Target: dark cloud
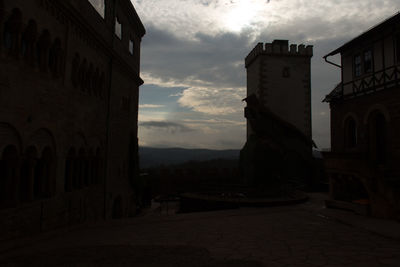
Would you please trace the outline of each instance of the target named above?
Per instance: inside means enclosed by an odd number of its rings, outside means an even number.
[[[151,25],[147,25],[147,35],[143,42],[142,70],[149,73],[155,77],[160,78],[164,81],[172,80],[180,82],[185,81],[190,77],[191,80],[197,80],[211,83],[215,86],[228,87],[242,87],[245,83],[245,72],[243,64],[245,57],[249,51],[249,36],[245,33],[240,35],[232,33],[224,33],[214,36],[209,35],[202,33],[197,33],[194,39],[190,39],[180,38],[175,35],[159,29]]]
[[[147,121],[145,122],[140,122],[139,125],[145,128],[147,128],[153,130],[159,130],[174,134],[177,133],[191,132],[195,130],[183,124],[175,122],[165,121]]]
[[[196,118],[206,110],[212,110],[213,105],[226,108],[225,102],[229,105],[242,105],[232,97],[235,88],[244,88],[246,84],[246,71],[244,65],[244,58],[258,42],[271,42],[275,39],[288,39],[290,43],[314,45],[314,56],[312,60],[312,111],[314,140],[320,147],[329,147],[329,111],[329,105],[321,102],[325,95],[329,93],[340,80],[340,70],[324,61],[322,57],[369,28],[386,17],[388,12],[400,6],[394,1],[384,1],[380,3],[369,1],[358,1],[354,2],[346,0],[330,1],[272,1],[269,6],[277,6],[277,2],[284,7],[293,5],[294,9],[282,9],[272,13],[265,12],[265,16],[272,17],[271,24],[256,20],[247,28],[236,33],[215,29],[215,21],[204,19],[212,16],[211,12],[227,3],[231,5],[229,1],[198,0],[193,2],[201,4],[193,6],[193,10],[206,6],[209,12],[200,17],[195,11],[181,10],[175,14],[175,9],[165,8],[156,13],[155,3],[147,1],[149,15],[145,24],[147,32],[142,44],[142,72],[162,81],[156,85],[163,87],[163,82],[173,82],[182,85],[180,97],[174,98],[179,104],[198,112],[185,114],[186,118]],[[141,122],[141,126],[156,132],[162,130],[175,133],[195,130],[182,124],[173,122]],[[219,135],[215,135],[212,142],[222,146],[234,146],[234,140],[227,143],[220,140]],[[157,100],[163,96],[152,94],[146,104],[161,103]],[[231,120],[243,121],[243,114],[234,114]],[[176,142],[183,142],[175,134]],[[245,94],[245,92],[238,89],[239,94]],[[332,58],[340,64],[340,59]],[[180,120],[174,116],[170,120]],[[238,137],[238,143],[242,140]]]
[[[245,31],[240,34],[224,33],[214,36],[201,33],[196,34],[193,40],[181,38],[151,26],[147,26],[148,34],[143,44],[143,71],[147,72],[156,77],[165,81],[172,80],[181,82],[190,77],[194,80],[198,80],[211,83],[213,87],[245,87],[246,81],[244,58],[257,42],[270,42],[276,38],[288,39],[292,43],[302,43],[314,45],[314,56],[312,60],[312,90],[313,120],[314,138],[316,142],[324,147],[329,146],[329,106],[321,102],[323,98],[334,86],[340,79],[339,70],[324,62],[322,56],[328,53],[342,44],[351,37],[334,37],[311,42],[307,40],[306,34],[287,30],[284,34],[265,31],[254,37],[251,31]],[[173,133],[189,130],[173,124],[159,124],[155,123],[152,127],[164,128]],[[315,32],[322,31],[326,26],[322,25],[320,30],[316,25]],[[320,116],[321,111],[327,113],[328,115]],[[242,115],[236,119],[242,119]],[[230,144],[225,144],[228,148]]]

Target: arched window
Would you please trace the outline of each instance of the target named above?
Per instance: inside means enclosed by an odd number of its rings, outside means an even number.
[[[73,189],[78,189],[80,188],[79,179],[79,175],[80,169],[79,158],[77,154],[76,156],[72,158],[72,172],[71,170],[72,176],[72,183]]]
[[[79,83],[81,87],[81,90],[84,91],[86,86],[86,76],[87,62],[86,58],[84,58],[79,68]]]
[[[94,72],[93,68],[93,64],[91,62],[90,64],[86,74],[86,80],[85,78],[86,82],[85,80],[87,90],[90,95],[92,92],[92,84],[93,70]]]
[[[31,65],[34,65],[34,52],[35,44],[37,37],[37,25],[35,21],[31,19],[30,19],[22,35],[21,47],[22,51],[23,58]]]
[[[92,147],[91,149],[90,147],[87,158],[87,163],[88,167],[87,174],[88,185],[90,185],[94,184],[94,174],[93,176],[94,168],[94,160],[95,158]]]
[[[10,54],[16,57],[18,57],[19,53],[19,43],[20,35],[22,27],[22,15],[21,11],[17,8],[14,8],[11,13],[10,17],[8,19],[5,23],[4,28],[4,44],[7,49],[8,49],[9,53]]]
[[[384,164],[387,159],[387,123],[384,115],[380,111],[376,111],[371,113],[368,120],[369,136],[369,151],[370,159],[375,162],[379,164]]]
[[[50,34],[48,30],[44,30],[41,34],[38,39],[37,46],[37,58],[39,69],[44,72],[47,71],[48,61],[48,56],[51,43],[51,39]]]
[[[78,87],[79,85],[80,80],[79,77],[80,57],[79,53],[75,53],[74,59],[73,59],[71,67],[71,80],[74,87]]]
[[[84,156],[83,161],[83,178],[84,186],[86,186],[86,187],[90,185],[90,170],[91,172],[90,165],[91,165],[90,158],[90,153],[89,156],[87,155]]]
[[[98,96],[99,92],[99,81],[100,77],[99,74],[99,70],[97,67],[93,76],[92,82],[92,86],[93,94],[96,96]]]
[[[27,148],[25,155],[24,160],[21,167],[20,192],[20,199],[22,202],[29,201],[33,200],[33,188],[35,171],[37,160],[37,152],[35,147],[32,146]]]
[[[54,195],[55,191],[55,179],[54,170],[55,170],[54,166],[55,162],[54,158],[54,154],[50,147],[46,147],[43,151],[42,155],[42,159],[44,163],[44,167],[43,171],[44,177],[44,189],[45,197],[50,197]]]
[[[76,156],[75,149],[71,147],[68,152],[65,163],[65,169],[64,184],[64,188],[65,192],[71,192],[73,188],[73,181],[74,165]]]
[[[50,147],[46,147],[43,151],[41,157],[38,161],[37,166],[35,169],[34,190],[34,197],[37,199],[53,196],[55,185],[54,168],[53,163],[54,165],[54,156],[52,151]]]
[[[103,97],[105,85],[105,75],[103,71],[100,77],[99,88],[98,86],[99,90],[99,96],[102,97]]]
[[[94,183],[97,184],[101,183],[102,179],[102,170],[103,172],[102,165],[102,161],[101,152],[100,148],[97,148],[94,162],[95,167],[94,168]]]
[[[62,55],[61,42],[59,38],[56,38],[51,47],[49,53],[49,67],[52,73],[55,78],[59,77],[61,70]]]
[[[357,127],[356,122],[352,117],[348,117],[345,122],[345,134],[344,132],[345,146],[347,148],[352,148],[356,147],[357,143]]]
[[[119,219],[123,217],[123,203],[122,198],[121,196],[117,196],[114,200],[113,203],[112,214],[112,218],[115,219]]]
[[[78,158],[78,188],[82,188],[83,184],[84,184],[85,172],[85,165],[86,153],[84,148],[80,148]]]
[[[14,145],[8,145],[4,150],[1,156],[0,165],[0,207],[6,207],[10,206],[15,203],[16,197],[16,186],[18,183],[18,151]]]

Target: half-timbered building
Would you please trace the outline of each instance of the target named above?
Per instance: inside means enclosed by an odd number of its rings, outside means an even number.
[[[330,177],[331,193],[331,205],[337,205],[381,217],[399,217],[400,213],[400,80],[400,14],[397,14],[353,39],[324,57],[326,61],[340,67],[342,80],[331,93],[327,95],[324,101],[330,103],[331,115],[331,153],[326,153],[326,166]],[[340,54],[341,64],[336,64],[330,61],[329,57]]]

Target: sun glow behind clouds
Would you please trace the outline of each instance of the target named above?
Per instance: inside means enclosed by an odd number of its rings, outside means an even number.
[[[260,18],[260,14],[264,10],[265,6],[268,1],[252,0],[238,0],[233,3],[230,9],[227,13],[223,18],[223,23],[228,30],[236,32],[240,32],[243,28],[251,26],[251,24],[259,22]]]
[[[250,27],[254,30],[259,31],[264,26],[271,22],[273,11],[277,5],[273,1],[265,0],[162,0],[131,0],[139,14],[145,25],[152,24],[157,24],[157,27],[161,28],[177,36],[189,39],[195,39],[196,34],[203,33],[210,35],[217,35],[223,32],[230,32],[239,33],[244,29]]]

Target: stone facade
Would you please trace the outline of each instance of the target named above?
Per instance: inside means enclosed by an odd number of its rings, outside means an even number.
[[[300,184],[303,188],[310,189],[316,184],[312,175],[314,163],[312,156],[312,149],[313,145],[311,129],[311,58],[313,54],[313,46],[296,45],[292,44],[289,48],[288,40],[276,40],[271,43],[258,43],[245,59],[245,64],[247,71],[247,93],[245,115],[247,122],[247,141],[240,154],[242,176],[247,184],[260,188],[269,196],[287,194],[288,184],[293,183]]]
[[[311,126],[311,58],[313,54],[313,47],[293,44],[290,47],[287,40],[276,40],[271,43],[258,43],[245,59],[245,64],[247,71],[247,96],[255,94],[269,110],[287,122],[295,126],[310,138],[312,137]],[[252,133],[251,126],[247,124],[248,136]]]
[[[331,199],[337,201],[342,201],[348,203],[347,207],[353,207],[358,210],[357,205],[364,204],[368,212],[377,217],[400,218],[400,200],[399,196],[400,188],[400,80],[400,15],[397,14],[327,55],[325,59],[329,62],[327,57],[340,53],[341,57],[341,63],[342,81],[324,100],[330,103],[331,113],[331,153],[326,153],[325,163],[330,179]]]
[[[129,0],[104,0],[102,9],[96,8],[87,0],[0,0],[0,195],[1,239],[102,218],[121,217],[133,214],[136,206],[134,185],[138,170],[137,151],[138,144],[137,137],[138,99],[139,87],[143,82],[140,77],[140,42],[146,31]],[[115,32],[116,19],[122,24],[122,36],[117,36]]]

